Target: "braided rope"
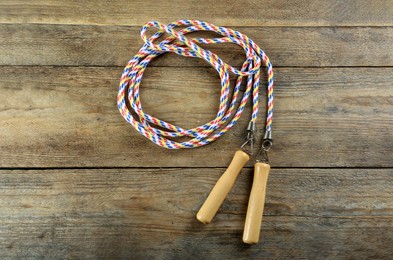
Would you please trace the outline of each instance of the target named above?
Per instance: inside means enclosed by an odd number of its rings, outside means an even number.
[[[153,21],[146,23],[142,28],[140,33],[142,39],[145,43],[135,56],[129,61],[124,70],[121,78],[117,100],[119,110],[123,117],[141,134],[156,144],[169,149],[192,148],[203,146],[213,142],[233,127],[240,117],[251,93],[253,109],[250,121],[255,123],[258,115],[258,106],[261,59],[267,68],[268,77],[267,94],[268,92],[266,127],[266,131],[271,131],[273,111],[273,69],[268,57],[258,45],[245,35],[237,31],[196,20],[180,20],[167,25]],[[144,71],[151,60],[167,52],[172,52],[182,56],[205,59],[218,72],[221,79],[221,92],[219,108],[216,118],[205,124],[192,129],[185,129],[149,115],[143,111],[139,93],[139,88]],[[219,43],[234,43],[242,47],[246,54],[246,58],[240,70],[233,67],[224,62],[214,53],[199,46],[198,44],[217,44]],[[222,36],[218,38],[192,38],[185,35],[196,31],[212,31]],[[229,101],[230,87],[229,72],[238,75],[230,103]],[[236,103],[238,99],[242,81],[247,76],[247,84],[239,105],[236,110]],[[151,26],[159,29],[154,35],[148,38],[145,33]],[[154,42],[166,32],[171,35],[159,43]],[[179,142],[175,141],[177,137],[190,137],[188,141]],[[189,26],[178,31],[173,28],[178,26]],[[134,114],[128,109],[127,101]]]

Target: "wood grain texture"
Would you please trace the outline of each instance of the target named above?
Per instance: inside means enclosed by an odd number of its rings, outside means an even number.
[[[192,1],[147,1],[1,0],[0,8],[0,259],[389,259],[393,259],[393,87],[393,2],[389,0],[340,0]],[[203,226],[194,216],[242,142],[250,110],[249,103],[238,125],[215,143],[200,149],[171,151],[158,147],[137,133],[118,113],[116,103],[117,87],[122,68],[142,45],[138,31],[146,21],[155,20],[167,23],[180,18],[199,19],[236,29],[248,35],[266,51],[275,67],[276,96],[273,132],[274,145],[270,154],[272,169],[269,176],[260,243],[251,247],[243,244],[242,235],[253,175],[253,161],[246,165],[212,223]],[[170,53],[151,61],[142,82],[142,101],[145,111],[186,128],[195,127],[213,118],[218,107],[219,81],[215,71],[199,59],[187,59]],[[227,44],[208,47],[231,65],[240,66],[244,53],[235,46]],[[257,125],[261,130],[264,110],[264,93],[261,98],[261,118]],[[262,131],[257,131],[257,140],[262,139]]]
[[[140,167],[226,167],[241,143],[250,113],[250,106],[246,109],[239,123],[223,137],[206,147],[195,149],[169,150],[156,146],[127,124],[116,109],[117,86],[122,68],[56,67],[0,67],[0,90],[3,100],[0,106],[0,166],[5,167],[115,167],[119,166]],[[285,167],[392,167],[393,141],[392,137],[393,121],[392,68],[278,68],[276,72],[276,105],[273,130],[274,146],[270,154],[272,166]],[[146,112],[173,123],[189,128],[202,124],[213,118],[218,108],[219,92],[219,80],[213,68],[178,68],[148,68],[142,83],[142,103]],[[265,105],[261,102],[261,118],[258,122],[257,140],[261,139]]]
[[[244,170],[212,223],[208,225],[201,224],[195,218],[195,213],[209,191],[224,169],[205,168],[199,169],[178,169],[52,170],[31,170],[27,171],[13,170],[0,170],[0,258],[7,258],[76,258],[80,259],[105,258],[171,259],[183,258],[190,259],[200,258],[215,259],[219,256],[224,259],[257,258],[277,259],[292,258],[344,259],[351,257],[358,259],[389,259],[393,257],[393,249],[389,245],[393,243],[393,169],[378,170],[322,169],[272,169],[268,183],[264,221],[262,227],[260,244],[251,247],[243,245],[241,239],[252,176],[251,170]]]
[[[0,35],[6,36],[0,38],[0,65],[40,65],[73,66],[124,66],[133,55],[141,48],[142,44],[139,34],[140,27],[108,26],[41,25],[35,24],[0,24]],[[393,27],[291,27],[263,27],[253,28],[233,27],[249,36],[266,51],[274,66],[314,66],[318,67],[345,66],[393,66]],[[207,47],[221,56],[224,61],[235,66],[240,66],[244,59],[244,52],[232,43]],[[173,54],[168,54],[163,58],[159,58],[153,61],[149,66],[210,66],[202,60],[181,57]],[[167,59],[170,55],[173,59]]]
[[[141,25],[150,20],[157,20],[168,23],[179,19],[201,19],[218,25],[243,26],[332,26],[370,26],[393,25],[393,2],[388,0],[351,0],[347,1],[299,0],[292,1],[278,0],[256,1],[213,1],[204,0],[196,2],[188,0],[157,1],[150,0],[118,1],[83,1],[69,0],[65,1],[53,0],[41,0],[27,3],[21,0],[3,0],[0,4],[0,23],[39,23],[72,24],[96,24]]]

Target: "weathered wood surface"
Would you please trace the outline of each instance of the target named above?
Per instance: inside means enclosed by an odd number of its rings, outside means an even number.
[[[150,20],[157,20],[168,23],[183,18],[204,20],[221,25],[240,26],[335,26],[370,26],[393,25],[393,3],[389,0],[349,0],[345,1],[335,0],[331,1],[317,0],[298,0],[292,1],[278,0],[256,1],[214,1],[204,0],[196,2],[189,0],[162,1],[158,2],[153,0],[113,1],[83,1],[69,0],[65,1],[53,0],[41,0],[27,3],[21,0],[3,0],[0,4],[0,23],[43,23],[66,24],[94,24],[141,25]]]
[[[393,2],[389,0],[307,1],[299,0],[237,1],[110,1],[2,0],[0,8],[0,259],[333,259],[393,259],[393,81]],[[195,214],[241,143],[250,110],[249,106],[238,125],[219,140],[204,148],[172,152],[156,146],[140,135],[122,119],[116,108],[117,87],[122,68],[142,45],[139,35],[140,26],[151,19],[169,23],[180,18],[198,19],[234,28],[248,35],[266,51],[275,66],[276,94],[274,125],[274,146],[270,154],[273,168],[269,178],[261,241],[257,246],[245,246],[241,240],[252,176],[251,164],[247,165],[213,222],[206,227],[195,220]],[[197,59],[188,59],[169,54],[152,61],[142,81],[142,102],[147,112],[185,127],[197,126],[214,117],[218,104],[218,76],[207,64]],[[245,54],[238,48],[229,44],[209,47],[231,65],[239,66]],[[261,103],[261,119],[265,109]]]
[[[43,25],[35,24],[0,24],[0,42],[0,65],[35,65],[98,66],[124,66],[128,61],[141,47],[143,43],[139,35],[140,27],[108,26]],[[318,67],[343,66],[393,66],[393,27],[277,27],[235,28],[247,35],[260,45],[266,51],[274,66],[314,66]],[[244,59],[244,51],[239,47],[233,44],[222,44],[209,47],[227,62],[235,66],[240,66]],[[156,59],[149,65],[154,66],[210,66],[200,59],[185,58],[173,54],[169,54],[162,58]],[[175,57],[168,59],[168,55]]]
[[[393,207],[393,169],[272,169],[269,179],[264,220],[261,233],[261,243],[255,247],[242,245],[241,238],[252,175],[251,170],[244,170],[212,223],[204,226],[194,218],[197,210],[224,169],[216,168],[187,169],[176,168],[171,169],[43,170],[0,170],[0,255],[4,258],[10,257],[59,258],[106,258],[161,259],[216,259],[265,258],[343,259],[349,257],[356,259],[391,259],[393,255]]]
[[[214,143],[202,148],[176,151],[160,148],[146,139],[124,121],[117,109],[116,104],[117,85],[122,68],[60,67],[2,66],[0,70],[0,92],[3,100],[0,106],[0,144],[1,150],[0,163],[2,167],[158,167],[226,167],[241,143],[250,113],[249,107],[234,129]],[[274,122],[274,145],[270,156],[273,167],[392,167],[393,140],[392,135],[393,123],[392,68],[277,68],[276,73],[276,104]],[[214,117],[218,107],[219,93],[219,80],[214,69],[206,68],[157,67],[147,69],[142,85],[141,96],[145,111],[158,117],[188,128],[203,124]],[[259,128],[263,126],[264,106],[262,101]]]

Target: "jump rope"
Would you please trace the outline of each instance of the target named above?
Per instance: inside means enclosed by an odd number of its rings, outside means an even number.
[[[204,146],[214,141],[223,135],[236,124],[241,115],[250,96],[252,100],[252,112],[245,137],[245,141],[236,152],[228,168],[217,182],[197,214],[197,219],[204,224],[210,223],[232,187],[243,166],[254,156],[255,161],[254,170],[254,178],[250,195],[243,235],[244,243],[253,244],[259,241],[260,231],[264,205],[267,180],[270,169],[267,152],[272,146],[273,87],[274,78],[272,65],[264,51],[253,41],[245,35],[237,31],[198,20],[180,20],[167,25],[154,21],[146,23],[141,29],[140,34],[144,44],[138,52],[128,63],[122,73],[117,100],[118,108],[123,117],[141,134],[157,145],[170,149],[193,148]],[[192,129],[185,129],[150,115],[144,112],[141,104],[139,90],[143,74],[151,60],[167,52],[172,52],[182,56],[202,59],[209,63],[219,74],[221,81],[221,89],[219,107],[216,117],[207,123]],[[266,66],[268,78],[267,83],[267,109],[265,131],[261,147],[256,155],[254,155],[254,136],[258,114],[261,67],[262,63]],[[200,46],[200,44],[219,44],[222,43],[233,43],[241,46],[247,56],[239,70],[226,63],[216,54]],[[215,32],[220,37],[214,38],[190,37],[186,35],[197,31],[208,31]],[[230,73],[237,75],[231,98]],[[150,37],[146,37],[146,31],[153,26],[159,30]],[[160,42],[156,41],[166,32],[169,36]],[[242,83],[245,78],[246,84],[245,92],[241,91]],[[186,141],[178,141],[185,138],[189,139]]]

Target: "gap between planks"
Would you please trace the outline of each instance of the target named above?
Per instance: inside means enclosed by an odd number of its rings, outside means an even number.
[[[162,169],[169,169],[167,170],[176,169],[185,169],[183,170],[192,169],[219,169],[224,170],[228,167],[221,167],[211,166],[213,167],[205,166],[186,167],[182,166],[178,167],[172,166],[166,166],[160,167],[156,166],[136,167],[118,166],[120,167],[113,166],[105,167],[100,166],[96,167],[0,167],[0,175],[2,171],[16,171],[23,170],[21,171],[38,170],[44,171],[57,170],[138,170],[136,169],[146,170],[153,169],[151,170]],[[284,170],[290,169],[309,170],[355,170],[384,170],[393,169],[393,167],[388,167],[390,166],[384,167],[385,166],[380,167],[370,166],[371,167],[366,166],[354,167],[296,167],[298,166],[290,167],[281,167],[271,167],[271,169]],[[253,169],[255,166],[244,166],[243,169]]]

